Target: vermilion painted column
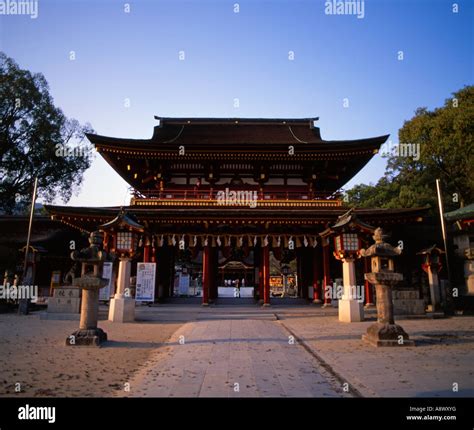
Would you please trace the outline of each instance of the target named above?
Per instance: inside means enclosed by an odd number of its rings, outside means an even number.
[[[209,293],[211,281],[211,277],[212,275],[210,269],[210,246],[206,245],[208,246],[204,246],[203,253],[203,261],[202,265],[203,269],[203,281],[202,304],[204,306],[208,306],[209,302]]]
[[[364,283],[365,295],[365,306],[368,307],[374,306],[374,297],[373,293],[372,286],[366,279]],[[370,259],[366,257],[364,257],[364,273],[368,273],[371,271],[370,266]]]
[[[148,241],[145,245],[144,247],[144,251],[143,262],[147,263],[150,262],[151,262],[151,246]]]
[[[319,256],[320,258],[319,248],[315,248],[313,252],[313,303],[317,304],[322,303],[321,285],[319,283]]]
[[[330,258],[329,251],[330,249],[329,244],[323,245],[323,282],[324,302],[324,306],[330,306],[331,302],[331,298],[327,294],[329,288],[331,288],[330,267]]]
[[[263,268],[262,272],[263,282],[263,297],[264,301],[263,306],[270,306],[270,251],[269,246],[265,246],[262,248],[263,252]]]

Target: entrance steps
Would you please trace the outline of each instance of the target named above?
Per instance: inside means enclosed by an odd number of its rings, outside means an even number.
[[[218,298],[215,300],[215,304],[219,306],[222,305],[230,305],[234,306],[245,305],[256,305],[257,301],[253,298]]]
[[[310,303],[311,302],[307,299],[301,298],[290,298],[287,297],[283,298],[271,298],[269,302],[273,305],[299,305],[297,306],[305,305],[309,305]]]
[[[164,298],[160,299],[160,303],[167,304],[197,304],[197,305],[201,304],[203,298],[199,297],[170,297],[168,298]]]
[[[234,298],[222,297],[214,300],[214,302],[210,302],[211,305],[238,306],[247,306],[258,305],[258,302],[252,298]],[[202,301],[202,297],[172,297],[160,299],[160,303],[165,304],[193,304],[200,305]],[[307,299],[299,298],[271,298],[270,303],[277,306],[282,305],[286,306],[289,305],[294,305],[298,306],[307,305],[310,303]]]

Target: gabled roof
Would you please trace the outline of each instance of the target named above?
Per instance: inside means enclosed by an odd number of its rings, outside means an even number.
[[[122,178],[136,189],[150,188],[156,181],[150,181],[145,184],[143,180],[154,177],[154,172],[167,166],[180,165],[187,162],[199,167],[208,162],[267,163],[281,165],[291,165],[312,164],[324,175],[318,182],[318,187],[322,190],[332,193],[341,187],[363,168],[378,151],[389,135],[379,136],[365,139],[330,141],[321,138],[320,129],[314,125],[315,118],[291,119],[217,118],[159,118],[160,124],[156,126],[151,139],[134,139],[109,137],[95,134],[87,134],[88,139],[94,144],[98,152]],[[146,178],[142,177],[136,172],[148,172]],[[291,147],[295,150],[290,154]]]
[[[372,138],[352,140],[328,141],[321,138],[320,129],[313,124],[318,118],[288,119],[225,118],[166,118],[154,117],[160,120],[160,125],[154,127],[154,131],[151,139],[138,139],[116,138],[93,134],[87,134],[88,139],[98,148],[109,148],[150,151],[151,150],[166,149],[170,144],[187,145],[198,148],[207,145],[226,147],[231,150],[227,145],[236,144],[243,144],[247,150],[260,145],[277,144],[291,145],[314,144],[331,144],[330,147],[318,147],[322,150],[339,151],[346,149],[378,149],[387,139],[389,135],[379,136]]]

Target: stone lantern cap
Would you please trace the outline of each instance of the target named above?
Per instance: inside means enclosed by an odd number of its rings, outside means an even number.
[[[402,251],[400,247],[394,247],[385,241],[387,236],[380,227],[375,230],[373,237],[375,243],[368,248],[360,250],[360,255],[364,257],[370,257],[374,256],[385,257],[395,257],[400,255]]]
[[[139,224],[134,217],[134,216],[128,213],[121,209],[117,217],[110,221],[100,226],[100,231],[110,231],[118,229],[118,230],[122,229],[126,229],[138,232],[144,232],[145,229],[143,225]]]
[[[352,231],[357,232],[370,233],[374,232],[374,227],[360,220],[357,216],[355,212],[354,208],[352,208],[339,217],[333,225],[328,227],[328,228],[319,234],[323,238],[327,237],[332,236],[341,232],[350,232]]]

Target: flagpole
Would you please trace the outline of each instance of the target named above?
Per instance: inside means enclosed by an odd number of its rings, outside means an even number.
[[[29,251],[31,239],[32,227],[33,220],[34,216],[35,204],[37,196],[38,177],[36,177],[34,182],[34,186],[32,199],[30,211],[29,223],[27,239],[27,242],[25,250],[23,271],[22,278],[22,284],[26,283],[25,282],[25,278],[27,273],[27,267],[29,255]],[[18,310],[19,314],[24,314],[24,315],[28,314],[28,299],[19,299],[19,306]],[[32,279],[28,281],[32,283]]]
[[[442,199],[440,179],[436,179],[436,183],[438,203],[439,208],[440,218],[444,248],[446,261],[446,265],[448,278],[448,286],[446,290],[446,303],[452,303],[452,297],[450,293],[451,291],[451,272],[449,262],[447,239],[446,226],[444,216],[443,199]]]

